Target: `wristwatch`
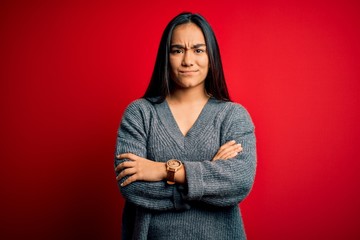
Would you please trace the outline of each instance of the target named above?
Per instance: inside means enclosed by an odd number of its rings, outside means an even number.
[[[175,174],[178,170],[182,168],[183,165],[181,161],[180,160],[172,159],[171,159],[166,162],[167,178],[167,184],[171,184],[169,185],[175,184]]]

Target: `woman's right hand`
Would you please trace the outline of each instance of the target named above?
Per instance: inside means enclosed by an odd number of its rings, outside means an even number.
[[[215,155],[212,161],[221,160],[226,160],[234,157],[238,154],[243,150],[241,146],[241,144],[236,144],[236,141],[232,140],[231,140],[220,147],[218,151]]]

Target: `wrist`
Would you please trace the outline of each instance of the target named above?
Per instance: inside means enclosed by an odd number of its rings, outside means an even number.
[[[166,166],[167,176],[166,175],[167,184],[171,184],[170,185],[174,184],[180,180],[180,182],[182,182],[181,180],[183,177],[184,176],[179,176],[177,175],[181,174],[181,170],[183,169],[183,165],[181,161],[176,159],[171,159],[166,162]]]
[[[184,164],[183,167],[180,169],[178,171],[175,176],[175,182],[179,184],[184,184],[186,181],[186,177]]]
[[[167,168],[166,163],[162,163],[158,164],[161,166],[159,167],[161,174],[161,178],[162,180],[166,180],[167,178]]]

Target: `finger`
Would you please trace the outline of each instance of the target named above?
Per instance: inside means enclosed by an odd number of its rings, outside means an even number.
[[[118,159],[123,159],[136,160],[136,159],[138,156],[134,154],[130,153],[122,153],[124,154],[120,154],[115,157]]]
[[[116,178],[117,182],[118,181],[125,177],[125,176],[129,176],[134,174],[136,173],[136,169],[134,168],[127,168],[122,171],[120,173]]]
[[[125,161],[127,162],[120,163],[120,164],[116,166],[115,171],[121,171],[126,168],[134,167],[136,164],[135,162],[131,161]]]
[[[234,140],[230,140],[232,141],[229,141],[221,146],[220,147],[218,151],[214,157],[213,160],[216,160],[220,158],[222,153],[227,150],[230,146],[234,145],[237,142]]]
[[[211,160],[213,161],[222,160],[220,158],[216,157],[215,159],[215,157]]]
[[[131,183],[136,181],[137,179],[136,174],[133,175],[128,178],[122,183],[119,185],[122,187],[124,187],[130,184]]]
[[[235,152],[240,153],[243,149],[241,144],[236,144],[236,147],[234,149]]]
[[[218,157],[221,159],[223,158],[227,158],[228,156],[233,154],[234,152],[236,153],[241,151],[242,149],[241,144],[235,144],[231,146],[230,146],[225,149],[220,153],[219,153]]]
[[[229,147],[234,145],[235,143],[236,145],[236,141],[234,140],[230,140],[232,141],[229,141],[221,146],[220,147],[218,152],[220,152],[228,148]]]
[[[221,159],[226,160],[236,157],[238,154],[238,152],[233,152],[229,153],[228,155],[224,156],[225,157]]]

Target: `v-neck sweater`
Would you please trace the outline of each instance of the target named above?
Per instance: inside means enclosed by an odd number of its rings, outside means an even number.
[[[256,143],[253,123],[249,114],[244,107],[237,103],[220,101],[210,97],[197,119],[185,136],[181,132],[165,99],[162,103],[153,103],[145,99],[139,99],[129,104],[124,113],[119,127],[115,155],[129,152],[148,159],[159,162],[165,162],[171,159],[179,159],[184,163],[186,178],[186,185],[169,185],[164,181],[153,182],[141,181],[136,181],[125,187],[120,186],[123,180],[119,181],[119,187],[122,194],[126,201],[123,213],[122,226],[122,239],[154,239],[158,240],[167,239],[177,240],[202,239],[246,239],[239,203],[249,194],[254,181],[256,166]],[[243,151],[233,158],[224,160],[211,161],[221,145],[233,139],[242,145]],[[115,160],[115,166],[125,160]]]

